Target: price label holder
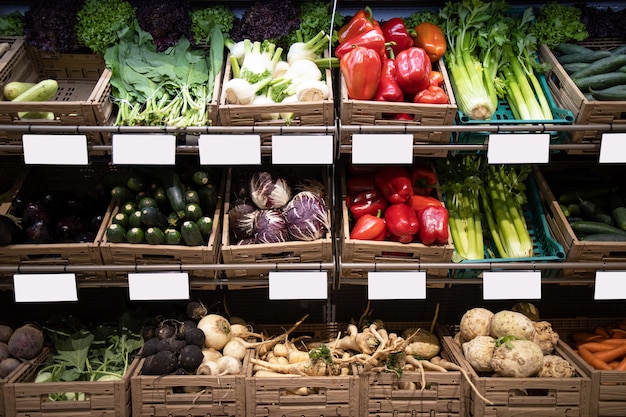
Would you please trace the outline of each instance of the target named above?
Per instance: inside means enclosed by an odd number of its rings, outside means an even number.
[[[512,300],[516,299],[520,300],[537,299],[541,299],[541,271],[485,271],[483,274],[483,300]]]
[[[333,163],[334,150],[333,145],[334,136],[330,135],[272,135],[272,163],[277,165],[280,164],[314,164],[329,165]]]
[[[154,300],[188,300],[190,291],[188,273],[178,272],[159,272],[155,273],[128,273],[129,295],[130,300],[141,300],[145,301]]]
[[[222,135],[214,134],[201,134],[198,139],[200,165],[225,165],[229,166],[236,165],[257,165],[261,164],[261,142],[260,135],[232,135],[226,134]]]
[[[64,135],[42,134],[24,134],[22,137],[24,157],[25,164],[60,165],[88,165],[87,139],[86,135]]]
[[[112,137],[112,163],[118,165],[175,165],[176,145],[176,139],[174,135],[162,134],[114,134]]]
[[[78,301],[76,278],[74,273],[61,273],[59,274],[15,274],[13,277],[14,293],[16,302],[57,302]]]
[[[512,134],[489,134],[487,157],[489,164],[507,164],[530,163],[545,163],[549,162],[549,145],[550,135],[546,133],[537,133],[531,134],[516,133]]]
[[[352,139],[352,163],[357,164],[411,164],[413,161],[413,135],[409,134],[353,134]]]
[[[269,300],[304,300],[327,299],[328,295],[328,276],[326,271],[269,271]]]
[[[626,133],[603,133],[600,146],[599,159],[600,163],[626,163]]]
[[[426,272],[418,271],[373,271],[368,273],[368,299],[373,300],[388,300],[411,299],[426,299]]]
[[[626,271],[597,271],[595,276],[594,297],[595,300],[622,300],[626,299]]]

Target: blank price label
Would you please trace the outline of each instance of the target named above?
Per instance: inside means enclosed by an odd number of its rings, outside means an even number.
[[[185,300],[189,299],[189,281],[187,273],[179,272],[161,272],[157,273],[128,273],[129,297],[132,300]]]
[[[225,165],[229,166],[236,165],[259,165],[261,162],[261,144],[260,135],[233,135],[201,134],[198,140],[200,163],[202,165]]]
[[[25,164],[67,165],[88,165],[87,139],[86,135],[56,135],[34,134],[24,134],[22,137]]]
[[[600,163],[622,163],[626,162],[626,133],[603,133],[600,147],[599,160]]]
[[[493,272],[485,271],[483,274],[483,299],[488,300],[513,300],[541,299],[541,271],[511,271]]]
[[[621,300],[626,299],[626,271],[597,271],[595,277],[594,300]]]
[[[120,165],[128,164],[149,165],[174,165],[176,152],[176,139],[174,135],[158,134],[116,134],[112,136],[112,163]]]
[[[517,133],[515,134],[490,134],[489,138],[487,155],[489,164],[506,164],[529,163],[545,163],[549,162],[549,141],[550,137],[548,133],[527,134]]]
[[[328,276],[326,271],[291,271],[287,272],[277,271],[270,271],[269,276],[269,300],[302,300],[327,299],[328,293]]]
[[[67,273],[60,274],[15,274],[13,277],[15,300],[17,302],[49,302],[78,301],[76,279],[75,274]]]
[[[334,137],[331,135],[272,135],[272,164],[324,164],[328,165],[333,163],[333,158],[334,152],[333,141]]]
[[[373,271],[368,273],[368,299],[373,300],[415,299],[426,299],[426,272],[416,271],[395,271],[391,272],[385,271],[377,272]]]
[[[411,164],[413,161],[413,135],[409,134],[353,134],[352,139],[352,163],[357,164]]]

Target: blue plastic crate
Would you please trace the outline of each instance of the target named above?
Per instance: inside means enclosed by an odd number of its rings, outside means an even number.
[[[527,202],[523,207],[523,212],[533,244],[533,256],[524,258],[506,258],[492,257],[489,250],[493,253],[498,253],[490,238],[489,232],[484,232],[485,250],[485,259],[479,260],[464,260],[460,263],[465,263],[469,266],[473,263],[489,262],[494,263],[519,262],[560,262],[565,260],[566,256],[563,246],[554,239],[550,232],[543,208],[542,202],[534,176],[529,176],[526,185]],[[481,270],[469,269],[451,269],[451,276],[454,278],[476,278],[481,272]],[[551,276],[558,271],[543,270],[545,276]]]

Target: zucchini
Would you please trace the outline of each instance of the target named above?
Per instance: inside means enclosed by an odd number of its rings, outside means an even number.
[[[35,83],[29,82],[25,82],[13,81],[6,84],[3,90],[4,96],[7,100],[13,100],[20,95],[29,89],[35,86]]]
[[[218,194],[213,184],[208,184],[205,186],[198,187],[197,191],[200,201],[200,205],[205,215],[212,215],[215,211],[217,206],[218,200]]]
[[[626,231],[602,222],[594,221],[588,221],[584,220],[570,223],[570,225],[576,234],[585,235],[589,235],[603,233],[611,233],[626,236]]]
[[[611,55],[605,58],[600,59],[575,72],[570,75],[572,79],[576,82],[576,80],[594,75],[604,74],[616,71],[621,67],[626,65],[626,54],[618,54],[616,55]]]
[[[112,224],[118,224],[125,228],[129,228],[129,222],[128,215],[122,212],[118,212],[112,219]]]
[[[165,175],[164,182],[166,194],[173,210],[182,218],[184,217],[184,213],[186,205],[184,198],[184,187],[181,182],[178,174],[174,172]]]
[[[32,87],[22,93],[11,101],[14,102],[24,102],[43,101],[47,101],[51,99],[56,93],[58,89],[58,84],[56,80],[52,79],[46,79],[37,83]]]
[[[158,227],[164,229],[168,226],[168,222],[167,218],[158,208],[154,207],[145,207],[141,209],[141,220],[143,225],[150,227]]]
[[[608,242],[619,242],[626,241],[626,235],[621,235],[610,233],[599,233],[595,234],[584,236],[579,240],[583,241],[587,241]]]
[[[165,239],[165,244],[172,245],[181,245],[183,244],[183,240],[180,232],[177,230],[173,228],[168,228],[164,231]]]
[[[124,186],[119,185],[112,188],[111,193],[111,197],[113,201],[118,203],[123,204],[129,201],[135,201],[135,194],[131,190]]]
[[[128,180],[126,185],[129,189],[135,192],[139,192],[146,189],[147,187],[146,179],[144,177],[136,175],[132,175]]]
[[[571,78],[578,88],[583,92],[606,89],[614,86],[626,84],[626,73],[617,71],[602,74],[598,74],[576,79]]]
[[[168,226],[170,227],[177,228],[181,225],[183,220],[180,218],[176,212],[172,212],[167,216]]]
[[[152,195],[153,197],[156,201],[161,210],[165,212],[170,211],[171,209],[167,195],[164,188],[162,186],[158,186],[152,191]]]
[[[560,43],[555,47],[555,51],[559,53],[564,55],[568,54],[583,53],[590,53],[595,51],[591,49],[581,45],[569,43]]]
[[[599,51],[595,51],[579,53],[574,53],[570,54],[560,55],[557,59],[561,65],[566,64],[572,63],[579,62],[591,63],[603,58],[610,56],[612,54],[608,51],[601,50]]]
[[[203,213],[201,208],[198,204],[194,203],[190,203],[186,205],[185,210],[185,217],[183,217],[187,220],[190,220],[195,222],[203,216]]]
[[[143,224],[141,218],[141,212],[140,210],[136,210],[128,216],[129,227],[141,227]]]
[[[145,238],[146,242],[152,245],[159,245],[165,243],[165,235],[163,231],[157,227],[150,227],[145,230]]]
[[[205,185],[209,183],[210,181],[210,177],[207,171],[199,170],[193,173],[192,178],[193,182],[198,185]]]
[[[191,246],[199,246],[204,245],[204,241],[202,235],[198,226],[194,221],[187,220],[181,225],[181,229],[180,231],[182,238],[186,245]]]
[[[201,216],[196,222],[204,239],[207,243],[212,232],[213,225],[213,221],[211,217],[205,216]]]
[[[106,232],[106,238],[108,242],[115,243],[121,243],[126,242],[126,231],[124,227],[120,224],[112,223],[107,227]]]
[[[593,91],[592,94],[593,98],[600,101],[626,101],[626,83],[621,85],[617,85],[603,89]],[[623,73],[626,74],[626,72]]]
[[[198,195],[197,191],[196,191],[192,189],[188,189],[185,193],[185,200],[187,204],[191,203],[200,204],[200,199]]]
[[[133,201],[129,201],[120,206],[120,207],[119,211],[123,213],[127,216],[129,216],[137,210],[137,204]]]
[[[585,68],[586,68],[591,65],[591,63],[587,63],[578,62],[574,63],[566,64],[562,65],[565,71],[570,75]]]
[[[145,239],[145,233],[143,229],[139,227],[134,227],[130,229],[129,229],[126,234],[126,238],[129,243],[135,244],[139,244],[144,243]]]
[[[153,197],[147,196],[140,199],[137,205],[137,206],[140,210],[144,208],[149,207],[159,208],[159,206],[157,202]]]
[[[611,213],[617,227],[621,229],[626,231],[626,207],[622,206],[613,209]]]

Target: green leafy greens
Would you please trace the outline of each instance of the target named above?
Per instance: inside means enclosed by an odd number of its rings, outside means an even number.
[[[577,7],[560,4],[553,2],[548,2],[540,8],[535,20],[530,29],[530,33],[536,38],[539,44],[544,44],[550,47],[554,47],[561,43],[576,41],[584,41],[588,36],[586,26],[581,20],[581,10]]]
[[[96,53],[103,54],[107,48],[116,43],[118,38],[117,34],[119,30],[125,27],[130,26],[135,19],[135,8],[128,2],[124,0],[86,0],[82,7],[77,13],[76,34],[79,41]]]

